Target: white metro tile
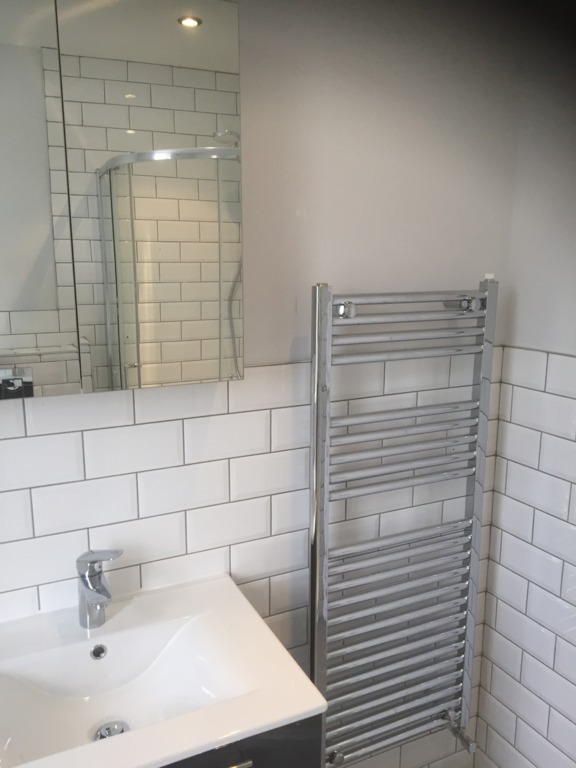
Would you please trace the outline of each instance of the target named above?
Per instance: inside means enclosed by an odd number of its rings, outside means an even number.
[[[570,768],[574,768],[574,761],[553,746],[553,744],[526,724],[520,720],[517,727],[516,741],[515,744],[518,751],[530,759],[529,765],[533,764],[539,768]]]
[[[394,361],[386,363],[384,387],[384,394],[390,394],[399,392],[416,391],[449,387],[450,357],[438,357],[436,358],[423,358],[412,360],[406,360]]]
[[[557,711],[562,713],[573,721],[576,721],[576,712],[573,705],[576,700],[576,686],[552,670],[530,656],[525,654],[522,669],[521,683],[553,707]]]
[[[30,494],[28,490],[20,490],[0,494],[0,542],[5,542],[29,538],[33,536],[33,530],[31,509]]]
[[[526,580],[495,562],[490,561],[488,567],[488,575],[487,588],[490,593],[517,609],[524,612],[526,608],[528,585]]]
[[[525,540],[530,541],[532,537],[532,529],[534,516],[534,512],[532,508],[500,493],[494,493],[492,513],[492,521],[493,525],[516,536]]]
[[[501,670],[495,665],[492,672],[491,691],[494,697],[521,718],[542,733],[546,733],[549,709],[548,705],[518,682]]]
[[[184,421],[185,463],[191,463],[241,456],[266,453],[270,445],[270,416],[268,411],[254,411],[244,413],[210,416],[203,418],[197,418]]]
[[[555,639],[554,634],[539,623],[542,610],[542,601],[538,599],[534,606],[534,612],[530,611],[531,588],[529,592],[529,614],[535,617],[536,622],[501,601],[498,605],[496,624],[496,630],[508,639],[545,663],[551,665],[553,660]],[[548,592],[543,593],[552,597]]]
[[[348,519],[401,510],[412,507],[412,489],[406,488],[350,499],[346,503],[346,515]]]
[[[576,565],[576,526],[554,518],[536,511],[535,520],[533,541],[536,546],[573,564]]]
[[[87,549],[87,535],[85,531],[74,532],[19,541],[0,545],[0,591],[13,590],[72,577],[75,575],[75,566],[76,558]]]
[[[115,477],[65,484],[33,489],[32,494],[35,530],[36,535],[43,535],[124,521],[138,516],[136,488],[136,479],[134,475],[123,475]]]
[[[380,536],[387,536],[405,532],[411,530],[438,525],[442,522],[442,502],[385,512],[380,517]]]
[[[203,384],[199,383],[180,387],[148,388],[135,391],[135,410],[137,423],[180,419],[222,413],[227,410],[227,389],[225,383],[219,383]]]
[[[298,449],[296,450],[279,452],[235,459],[230,459],[230,486],[231,500],[237,500],[307,488],[309,483],[308,449]]]
[[[529,589],[528,604],[528,615],[543,626],[542,633],[547,631],[544,627],[548,628],[554,633],[560,636],[573,644],[576,644],[576,622],[574,618],[574,607],[570,604],[535,585],[531,585]],[[552,665],[548,652],[544,655],[531,651],[532,654],[550,666]]]
[[[84,434],[87,477],[92,478],[101,476],[114,475],[178,465],[183,464],[183,449],[182,424],[179,420],[160,423],[89,431]]]
[[[379,516],[375,516],[358,518],[353,520],[331,523],[329,535],[331,546],[336,547],[341,547],[351,545],[358,543],[377,539],[379,531]]]
[[[484,630],[483,639],[482,652],[485,657],[495,663],[503,670],[516,679],[520,678],[522,658],[522,649],[492,629],[491,627],[485,626]]]
[[[516,717],[513,712],[506,707],[489,693],[483,689],[480,691],[479,704],[479,716],[483,718],[491,727],[510,742],[513,743],[515,734],[516,721]]]
[[[41,437],[18,438],[0,442],[0,491],[39,486],[84,479],[84,471],[81,433],[73,433]]]
[[[241,585],[240,589],[244,596],[261,617],[267,617],[270,613],[270,586],[269,579],[263,579],[246,583]]]
[[[229,547],[209,550],[208,551],[165,559],[143,564],[141,568],[142,574],[142,589],[153,589],[191,581],[219,576],[229,572]]]
[[[308,566],[308,558],[309,548],[307,531],[299,531],[291,533],[239,544],[231,546],[231,574],[235,581],[240,582],[251,581],[291,571],[301,570]]]
[[[545,384],[547,357],[546,353],[517,348],[508,347],[504,349],[504,354],[502,372],[502,381],[508,383],[531,388],[543,390]]]
[[[3,439],[24,436],[25,432],[24,419],[24,414],[22,401],[18,400],[5,400],[0,403],[0,439]]]
[[[539,548],[508,534],[504,533],[502,537],[500,560],[502,565],[529,580],[559,595],[563,565],[560,559]],[[547,519],[556,522],[552,517]]]
[[[456,747],[456,743],[455,738],[448,729],[444,729],[435,733],[413,741],[403,745],[401,751],[401,768],[420,768],[427,765],[428,763],[448,756],[454,752]]]
[[[49,398],[34,398],[26,401],[26,410],[27,430],[29,435],[76,431],[133,424],[134,420],[132,395],[132,391],[120,391],[91,394],[87,394],[80,398],[74,395]]]
[[[576,646],[575,646],[559,638],[558,637],[557,642],[555,661],[554,667],[558,674],[576,684]]]
[[[560,355],[550,354],[548,361],[548,367],[546,385],[546,391],[572,398],[576,398],[576,357],[572,357]]]
[[[570,483],[542,472],[509,461],[507,470],[506,489],[508,495],[531,506],[536,507],[558,517],[566,519],[568,515],[568,507],[570,492]]]
[[[544,434],[542,437],[542,448],[540,462],[540,469],[554,475],[568,480],[572,482],[576,482],[576,442],[559,438]]]
[[[493,760],[498,768],[534,768],[534,764],[528,760],[516,750],[514,746],[504,739],[491,728],[488,728],[488,734],[486,752],[489,757]]]
[[[548,736],[549,740],[562,750],[565,753],[576,763],[576,725],[553,710],[551,712]],[[566,756],[562,754],[562,759]],[[574,719],[572,711],[572,720]]]
[[[275,535],[308,528],[310,523],[310,491],[307,489],[275,495],[272,496],[272,522],[271,533]]]
[[[576,606],[576,568],[565,562],[562,584],[561,597]]]
[[[310,443],[310,410],[309,406],[301,406],[297,407],[272,410],[271,451],[279,451],[308,446]]]
[[[228,482],[228,465],[226,461],[221,461],[170,468],[138,474],[138,482],[140,513],[142,517],[196,508],[229,501]]]
[[[16,620],[27,617],[34,614],[39,610],[37,589],[34,587],[30,588],[6,592],[0,595],[0,622]]]
[[[308,569],[273,576],[270,580],[270,609],[272,614],[284,612],[298,608],[307,606],[309,602],[310,590],[310,574]]]
[[[512,405],[513,386],[508,384],[500,384],[500,397],[498,405],[498,414],[500,419],[508,421],[511,419]]]
[[[553,394],[515,387],[512,402],[512,421],[521,425],[544,432],[572,439],[576,436],[576,400],[558,396]]]
[[[187,552],[193,552],[215,548],[266,537],[270,535],[270,501],[267,496],[262,498],[207,507],[188,511],[186,515],[187,523]]]
[[[309,404],[309,376],[310,368],[308,362],[286,365],[254,367],[245,369],[245,379],[238,381],[229,382],[230,411],[257,410]]]
[[[297,610],[271,616],[265,619],[267,625],[286,648],[292,648],[305,644],[307,637],[307,613],[306,609],[297,609]]]
[[[173,557],[184,554],[186,550],[184,513],[173,514],[104,526],[91,529],[89,533],[91,549],[124,549],[123,554],[114,562],[114,566],[120,566],[137,565],[149,561]]]
[[[498,431],[498,455],[504,458],[534,467],[538,466],[540,447],[540,432],[506,422],[501,422]]]
[[[380,363],[363,363],[352,366],[342,365],[334,368],[331,389],[331,398],[336,401],[345,399],[372,397],[384,395],[384,365]]]

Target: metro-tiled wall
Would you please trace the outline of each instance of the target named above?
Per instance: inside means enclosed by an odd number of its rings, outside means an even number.
[[[523,349],[505,349],[501,389],[498,446],[484,634],[482,680],[479,709],[477,768],[576,768],[576,358]]]

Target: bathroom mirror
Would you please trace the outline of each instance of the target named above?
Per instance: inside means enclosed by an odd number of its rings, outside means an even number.
[[[240,378],[243,370],[239,117],[238,3],[226,0],[57,0],[74,266],[84,391],[88,391]],[[184,18],[196,20],[196,28],[181,23]]]
[[[51,0],[0,0],[0,150],[1,154],[0,227],[2,242],[0,291],[0,401],[17,397],[80,392],[79,346],[69,232],[68,187],[63,151],[63,133],[55,6]]]
[[[0,286],[0,379],[3,397],[36,396],[238,378],[243,375],[242,273],[239,128],[238,3],[234,0],[56,0],[0,0],[0,68],[2,103],[2,202],[3,259]],[[187,28],[177,20],[190,16],[200,20],[198,28]]]

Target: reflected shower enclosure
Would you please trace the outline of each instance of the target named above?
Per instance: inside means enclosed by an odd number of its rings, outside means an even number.
[[[241,378],[243,373],[241,204],[239,149],[220,147],[150,151],[116,156],[98,171],[99,183],[101,240],[104,251],[107,360],[96,361],[96,388],[121,389]]]

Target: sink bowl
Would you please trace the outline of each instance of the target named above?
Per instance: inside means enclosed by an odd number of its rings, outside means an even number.
[[[157,768],[198,753],[324,711],[325,701],[227,576],[170,589],[154,590],[111,605],[105,626],[91,631],[80,629],[75,610],[66,610],[0,625],[0,768],[27,766],[38,768],[88,768],[105,765],[109,768]],[[96,733],[108,724],[122,722],[126,732],[95,742]]]

